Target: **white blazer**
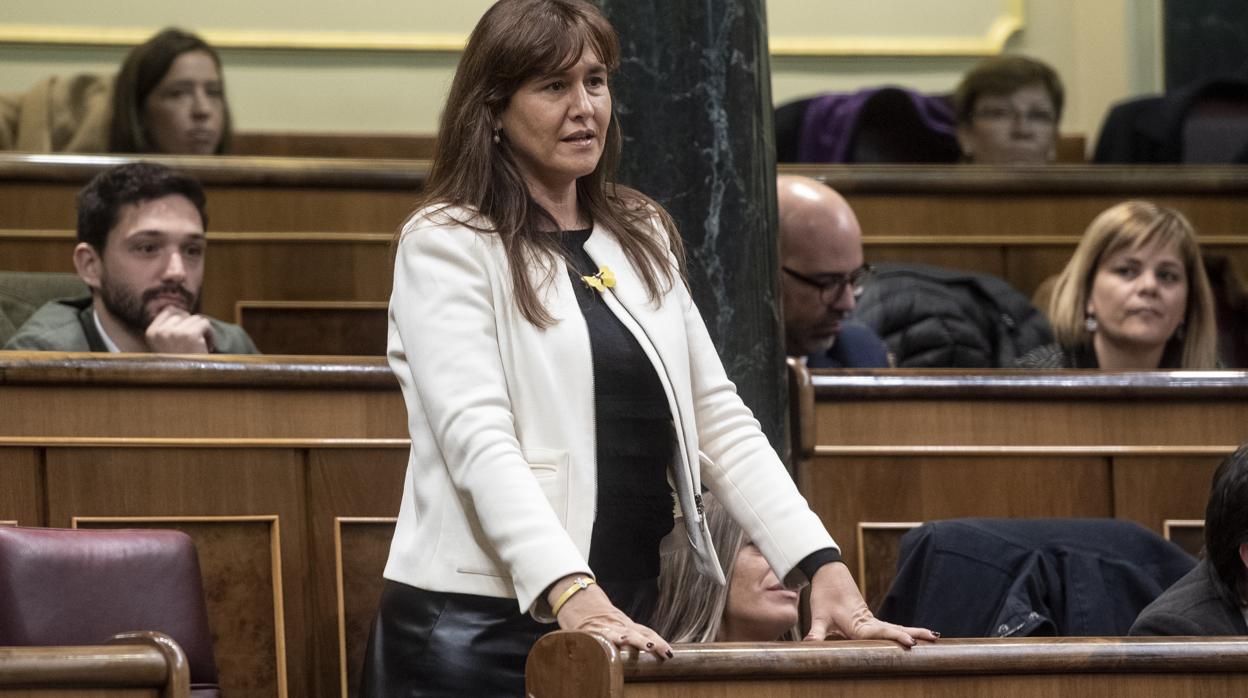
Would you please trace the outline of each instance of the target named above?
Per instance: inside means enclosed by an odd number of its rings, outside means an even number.
[[[563,261],[559,259],[539,297],[557,322],[544,330],[526,320],[513,300],[509,266],[499,236],[477,232],[461,224],[475,215],[463,209],[421,210],[406,222],[398,247],[389,312],[388,357],[406,402],[412,445],[398,520],[384,577],[428,590],[514,598],[539,620],[552,621],[543,591],[563,576],[586,572],[597,495],[594,396],[589,334]],[[675,452],[669,474],[681,511],[698,513],[683,518],[702,573],[723,580],[701,513],[701,485],[712,490],[782,578],[795,587],[806,581],[795,565],[809,552],[836,545],[802,497],[725,372],[696,307],[678,279],[657,306],[649,302],[643,282],[609,232],[596,225],[585,247],[595,262],[614,271],[617,283],[604,300],[638,340],[664,385],[675,422]],[[529,270],[536,285],[546,276],[542,270]]]

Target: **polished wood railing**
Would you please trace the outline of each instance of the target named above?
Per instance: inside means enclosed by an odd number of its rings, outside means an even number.
[[[943,640],[906,650],[895,644],[878,641],[804,643],[719,643],[674,646],[674,658],[664,661],[629,651],[619,651],[598,635],[561,631],[541,638],[530,655],[526,669],[526,694],[538,698],[687,698],[774,697],[835,695],[850,698],[880,698],[904,695],[920,695],[933,698],[1006,695],[1021,698],[1062,695],[1111,695],[1144,698],[1232,695],[1248,677],[1248,638],[1042,638]]]

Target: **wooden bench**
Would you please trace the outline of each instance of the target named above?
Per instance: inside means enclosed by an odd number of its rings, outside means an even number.
[[[1212,472],[1222,458],[1248,439],[1248,374],[1241,372],[1180,373],[1038,372],[871,371],[813,372],[790,362],[793,459],[800,489],[831,531],[861,583],[877,580],[872,592],[892,578],[896,539],[914,522],[972,516],[1005,517],[1112,517],[1134,521],[1162,534],[1166,521],[1202,519]],[[881,567],[859,567],[863,560],[876,560]],[[878,553],[867,559],[859,556],[872,548]]]
[[[335,158],[401,159],[429,159],[433,157],[436,140],[434,135],[367,134],[285,132],[241,132],[233,134],[231,152],[236,155],[255,156]],[[1084,145],[1081,137],[1078,143],[1070,147],[1077,146],[1081,156]]]
[[[799,698],[834,695],[846,698],[889,698],[911,694],[932,698],[1008,696],[1015,698],[1049,698],[1053,696],[1112,696],[1124,698],[1204,698],[1239,695],[1248,679],[1248,638],[1044,638],[944,640],[906,650],[894,644],[877,641],[853,642],[676,645],[672,659],[661,662],[651,656],[617,650],[598,635],[561,631],[540,638],[526,665],[526,694],[538,698]]]
[[[41,647],[0,647],[0,698],[135,698],[190,698],[189,669],[185,655],[173,639],[160,632],[121,633],[104,645]]]
[[[193,174],[205,186],[210,232],[338,233],[343,232],[393,233],[410,213],[428,170],[428,161],[220,156],[145,156],[141,159],[161,163]],[[74,196],[97,172],[139,157],[0,153],[0,228],[11,230],[72,230],[76,227]]]
[[[387,302],[317,301],[237,301],[235,308],[235,322],[243,327],[263,354],[357,356],[384,356],[386,352],[388,317]]]
[[[390,295],[392,279],[391,247],[394,236],[388,233],[286,233],[218,232],[210,229],[204,281],[203,311],[222,320],[235,319],[239,302],[385,303]],[[0,263],[6,271],[43,272],[73,272],[72,253],[77,239],[73,231],[8,230],[0,228]]]
[[[383,358],[306,360],[283,357],[206,357],[189,360],[151,356],[0,352],[0,520],[29,526],[174,528],[191,535],[198,550],[223,695],[330,698],[357,681],[343,658],[352,657],[351,671],[359,668],[368,627],[375,613],[409,451],[405,408],[396,381]]]
[[[845,196],[862,224],[864,251],[868,261],[916,262],[990,273],[1003,278],[1029,297],[1045,279],[1062,270],[1084,230],[1098,213],[1123,200],[1145,198],[1181,210],[1195,225],[1205,254],[1230,258],[1244,274],[1248,268],[1248,172],[1236,167],[1067,165],[1006,168],[963,165],[951,166],[783,165],[780,172],[816,177]]]

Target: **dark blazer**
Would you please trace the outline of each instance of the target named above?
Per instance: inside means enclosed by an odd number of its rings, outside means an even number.
[[[1202,636],[1248,635],[1248,626],[1240,609],[1229,603],[1219,594],[1214,568],[1203,559],[1199,564],[1141,611],[1129,631],[1129,635]]]
[[[807,367],[812,368],[889,368],[890,364],[887,345],[883,341],[874,331],[864,325],[854,322],[845,322],[834,344],[827,352],[807,357]]]

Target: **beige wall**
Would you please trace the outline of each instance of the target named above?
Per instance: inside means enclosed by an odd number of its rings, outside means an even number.
[[[165,23],[197,28],[221,45],[231,104],[240,130],[406,133],[432,133],[457,57],[453,51],[420,49],[445,45],[462,36],[488,1],[376,0],[346,4],[325,0],[222,1],[196,9],[163,0],[100,3],[96,0],[4,0],[0,16],[0,37],[23,37],[20,43],[0,44],[0,91],[18,91],[51,74],[113,71],[125,53],[125,43]],[[1004,45],[1004,51],[1032,54],[1055,65],[1068,86],[1068,107],[1062,130],[1087,134],[1092,141],[1108,105],[1127,96],[1161,89],[1158,55],[1159,0],[961,0],[955,3],[924,0],[767,0],[773,51],[773,95],[777,103],[824,91],[892,83],[929,91],[948,91],[977,58],[969,54],[991,43],[992,18],[1019,12],[1023,26]],[[276,42],[293,48],[263,48]]]

